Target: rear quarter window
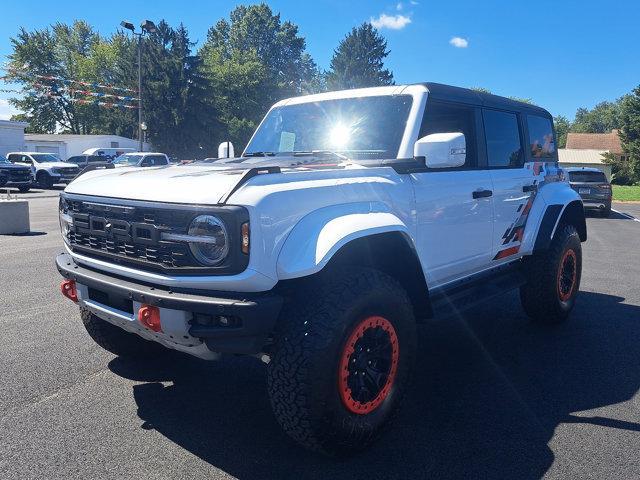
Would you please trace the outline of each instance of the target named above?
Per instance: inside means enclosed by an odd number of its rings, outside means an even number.
[[[527,115],[527,121],[529,136],[530,148],[531,156],[534,158],[554,158],[556,148],[553,133],[553,129],[551,119],[535,115]]]

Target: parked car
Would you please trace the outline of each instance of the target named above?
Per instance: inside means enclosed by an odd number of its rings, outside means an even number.
[[[7,158],[11,163],[30,166],[33,175],[38,186],[45,188],[50,188],[55,184],[69,184],[76,176],[80,170],[77,165],[61,161],[59,158],[50,153],[32,152],[12,152],[7,154]]]
[[[571,313],[579,291],[582,261],[581,244],[587,237],[583,204],[558,167],[552,115],[540,107],[466,89],[429,83],[331,92],[283,100],[270,109],[240,157],[151,170],[133,169],[90,172],[67,187],[60,200],[60,224],[67,251],[56,258],[63,295],[77,303],[86,332],[102,347],[120,356],[142,359],[147,367],[156,363],[161,345],[211,361],[224,353],[254,355],[267,363],[267,386],[276,419],[287,434],[307,448],[332,454],[359,451],[371,443],[394,413],[407,390],[416,355],[416,324],[429,317],[453,315],[506,291],[519,289],[522,306],[534,323],[562,323]]]
[[[30,168],[26,166],[15,165],[10,162],[2,155],[0,155],[0,187],[14,187],[18,188],[20,192],[28,192],[33,184],[33,176]]]
[[[170,163],[168,156],[164,153],[150,152],[135,152],[131,153],[127,153],[120,156],[113,160],[113,163],[116,168],[123,167],[140,167],[163,166],[169,165]]]
[[[605,174],[600,169],[585,167],[570,167],[564,169],[568,174],[570,185],[580,196],[586,209],[597,209],[602,216],[608,217],[611,213],[612,191],[612,187]]]
[[[83,154],[84,155],[98,156],[105,157],[110,160],[112,160],[123,154],[127,153],[131,153],[136,150],[133,148],[91,148],[84,151]]]

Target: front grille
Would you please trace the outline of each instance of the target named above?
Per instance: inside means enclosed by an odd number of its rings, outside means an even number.
[[[9,172],[9,181],[16,182],[26,182],[31,181],[31,173],[28,169],[23,171],[13,171]]]
[[[73,218],[73,226],[67,234],[67,241],[73,251],[92,257],[148,270],[181,273],[212,273],[216,274],[238,273],[244,269],[248,262],[248,257],[240,252],[239,244],[241,223],[249,220],[246,210],[240,207],[229,207],[169,206],[161,204],[154,206],[135,206],[110,204],[108,199],[92,202],[73,199],[66,196],[61,201],[66,213]],[[205,267],[198,263],[191,253],[188,244],[184,242],[162,240],[162,233],[168,232],[182,234],[186,234],[193,219],[202,213],[211,213],[220,217],[225,223],[229,237],[230,245],[238,245],[237,249],[231,248],[229,256],[218,267]]]
[[[76,167],[62,167],[56,169],[58,173],[65,175],[74,175],[78,173],[80,168]]]

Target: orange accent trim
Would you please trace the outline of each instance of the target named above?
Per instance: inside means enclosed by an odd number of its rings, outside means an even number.
[[[520,246],[514,246],[501,251],[495,256],[494,260],[501,259],[512,255],[517,253],[519,250]]]
[[[73,280],[65,280],[61,283],[60,287],[62,295],[76,303],[78,303],[78,300],[76,282]]]
[[[396,376],[399,359],[399,342],[394,326],[386,319],[379,316],[373,316],[366,318],[357,325],[346,341],[342,353],[338,373],[338,388],[341,399],[345,407],[352,413],[363,415],[370,413],[374,410],[386,399],[390,392]],[[376,397],[372,400],[368,402],[362,403],[352,398],[352,392],[347,382],[349,374],[348,369],[351,356],[355,350],[354,348],[357,340],[361,338],[367,330],[374,328],[381,328],[389,335],[389,339],[392,349],[392,359],[390,369],[385,384]]]

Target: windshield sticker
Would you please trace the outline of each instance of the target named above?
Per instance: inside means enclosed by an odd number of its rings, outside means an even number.
[[[289,152],[294,151],[294,148],[296,137],[295,133],[283,131],[281,132],[279,148],[279,152]]]

